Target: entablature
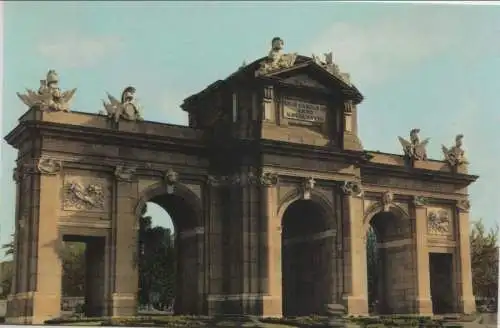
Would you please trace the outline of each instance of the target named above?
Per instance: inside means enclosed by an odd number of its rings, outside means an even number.
[[[85,113],[71,112],[41,112],[35,109],[31,109],[19,119],[19,124],[4,138],[8,143],[18,149],[21,142],[27,139],[32,139],[34,135],[59,137],[65,140],[69,138],[94,143],[121,144],[140,147],[153,147],[198,148],[202,148],[203,131],[183,126],[143,121],[122,121],[115,123],[103,116]]]

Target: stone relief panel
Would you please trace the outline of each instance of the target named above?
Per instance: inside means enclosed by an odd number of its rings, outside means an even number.
[[[104,210],[104,195],[103,186],[99,184],[85,184],[78,182],[73,181],[69,181],[65,186],[65,190],[64,205],[65,209],[82,210]]]
[[[112,195],[111,182],[109,177],[107,177],[103,174],[82,174],[77,171],[72,171],[64,176],[62,190],[62,204],[63,216],[69,216],[74,212],[89,212],[102,213],[109,212]]]
[[[450,208],[440,207],[427,207],[427,231],[429,236],[453,236],[453,217],[452,212]]]

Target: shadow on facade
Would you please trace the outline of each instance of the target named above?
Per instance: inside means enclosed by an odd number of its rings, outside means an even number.
[[[379,314],[397,314],[412,313],[416,293],[414,280],[415,276],[414,269],[413,252],[411,240],[411,225],[410,220],[401,213],[394,211],[383,211],[374,215],[370,222],[371,228],[375,236],[375,244],[376,250],[372,253],[376,254],[376,259],[372,263],[367,255],[368,273],[372,273],[376,280],[372,283],[368,283],[368,292],[370,304],[374,313]]]
[[[282,226],[282,289],[283,315],[287,317],[319,314],[324,311],[325,304],[329,304],[329,290],[328,286],[332,283],[330,274],[328,274],[332,256],[329,245],[323,235],[328,230],[328,222],[326,213],[320,205],[311,200],[298,200],[289,205],[283,216]]]

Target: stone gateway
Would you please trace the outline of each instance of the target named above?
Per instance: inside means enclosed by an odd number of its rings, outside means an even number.
[[[133,87],[126,87],[120,100],[108,94],[103,111],[95,114],[72,111],[70,101],[76,90],[60,91],[56,71],[49,71],[51,79],[38,90],[18,95],[29,108],[5,140],[19,151],[13,175],[16,185],[15,247],[15,275],[7,307],[7,323],[42,323],[61,314],[61,260],[59,254],[62,241],[84,241],[86,245],[87,280],[85,300],[86,316],[129,316],[137,314],[139,220],[147,202],[154,202],[168,211],[175,225],[178,253],[175,307],[176,314],[249,314],[261,316],[291,316],[321,314],[340,303],[353,315],[368,315],[369,309],[381,314],[473,313],[475,309],[471,280],[468,186],[478,178],[467,173],[460,134],[451,150],[443,148],[444,160],[427,159],[426,152],[427,139],[421,142],[415,127],[404,127],[411,132],[409,140],[401,138],[401,155],[364,150],[358,135],[358,108],[364,97],[327,54],[327,59],[282,53],[284,42],[276,37],[269,55],[244,66],[224,80],[216,81],[200,92],[185,99],[182,108],[189,116],[189,127],[143,121]],[[379,277],[370,294],[367,273],[367,232],[371,229],[375,232]]]

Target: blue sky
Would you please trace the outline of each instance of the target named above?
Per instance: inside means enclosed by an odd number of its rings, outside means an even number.
[[[458,6],[336,3],[320,2],[244,2],[240,3],[222,2],[140,2],[11,2],[4,3],[4,56],[2,116],[2,136],[9,132],[26,109],[16,96],[16,92],[36,87],[49,68],[59,71],[62,89],[78,88],[73,107],[77,111],[98,112],[106,91],[116,95],[127,85],[135,86],[147,120],[181,124],[187,124],[187,116],[178,108],[184,98],[200,90],[217,79],[224,78],[238,68],[244,60],[248,62],[267,54],[272,36],[281,36],[285,41],[285,50],[308,55],[333,51],[341,70],[349,72],[353,81],[366,97],[359,109],[360,136],[366,149],[401,153],[397,135],[406,136],[411,128],[421,127],[421,138],[430,137],[429,153],[431,158],[441,158],[441,144],[452,145],[455,134],[463,132],[471,173],[481,175],[480,180],[470,188],[473,219],[483,218],[490,226],[500,218],[499,192],[500,174],[497,165],[500,161],[499,137],[496,131],[500,125],[500,104],[498,76],[500,69],[500,6]],[[2,140],[1,197],[0,242],[7,242],[14,225],[14,202],[15,186],[11,178],[16,152]],[[156,222],[166,226],[168,219],[159,209],[150,208]]]

